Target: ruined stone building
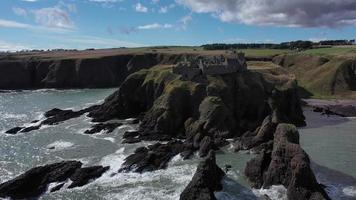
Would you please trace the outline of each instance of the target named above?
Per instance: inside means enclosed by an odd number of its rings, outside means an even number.
[[[197,61],[186,61],[178,63],[177,65],[173,67],[173,73],[179,74],[187,79],[191,79],[201,74],[208,75],[219,75],[238,72],[242,72],[247,70],[246,59],[245,61],[244,53],[230,52],[226,55],[216,56],[212,57],[208,57],[200,59]]]

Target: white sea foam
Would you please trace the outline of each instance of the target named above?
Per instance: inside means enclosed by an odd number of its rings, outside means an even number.
[[[104,198],[107,199],[131,199],[129,200],[138,199],[179,199],[180,194],[191,179],[197,166],[193,164],[185,164],[177,166],[170,166],[164,170],[159,170],[151,172],[139,173],[127,172],[129,173],[117,173],[129,152],[125,152],[125,148],[122,148],[114,153],[103,157],[99,164],[105,166],[110,166],[110,169],[101,177],[94,181],[93,184],[97,184],[103,187],[107,187],[112,188],[112,193],[109,192]],[[180,159],[177,155],[174,159],[178,162]]]
[[[23,119],[27,118],[27,115],[26,114],[22,114],[6,113],[0,113],[2,117],[2,118],[7,119]]]
[[[179,162],[183,161],[183,157],[179,154],[175,156],[170,160],[169,165],[170,166],[171,166]]]
[[[259,197],[262,197],[263,195],[267,195],[269,196],[271,200],[287,200],[287,190],[284,186],[280,185],[274,185],[267,189],[254,189],[252,190],[255,195]]]
[[[348,186],[350,187],[346,187],[342,190],[345,195],[348,196],[352,197],[356,197],[356,186]]]
[[[111,137],[106,137],[102,139],[107,140],[113,143],[115,143],[116,139],[115,141],[115,138]]]
[[[69,148],[75,145],[73,143],[61,140],[58,141],[56,141],[48,145],[47,146],[48,149],[50,149],[54,148],[56,150],[61,150]]]

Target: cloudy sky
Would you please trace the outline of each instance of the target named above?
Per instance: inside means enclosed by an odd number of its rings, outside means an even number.
[[[160,45],[198,45],[217,42],[232,43],[269,42],[274,43],[293,40],[356,39],[356,0],[350,0],[0,0],[0,50],[74,48],[80,49],[91,48],[130,47]]]

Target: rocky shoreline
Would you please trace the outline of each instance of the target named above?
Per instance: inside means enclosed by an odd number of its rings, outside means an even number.
[[[305,102],[306,106],[311,107],[314,112],[317,112],[327,116],[332,115],[334,115],[342,117],[356,117],[356,101],[350,100],[329,100],[309,99],[304,99],[303,101]]]
[[[218,75],[200,75],[190,80],[173,73],[171,66],[157,66],[149,69],[143,69],[128,76],[117,91],[105,99],[104,103],[78,111],[54,109],[45,114],[46,119],[31,127],[18,127],[10,130],[10,133],[21,132],[26,128],[36,129],[43,125],[53,125],[86,114],[91,117],[93,122],[97,122],[87,134],[103,130],[113,131],[118,124],[110,124],[111,120],[134,118],[140,119],[138,130],[125,133],[123,142],[130,143],[137,143],[143,141],[167,141],[137,148],[133,154],[128,156],[118,172],[123,173],[130,171],[140,173],[166,168],[169,161],[175,156],[179,154],[185,159],[189,159],[196,151],[200,157],[207,157],[199,166],[191,182],[181,195],[181,199],[215,199],[213,192],[221,189],[221,179],[225,174],[216,164],[213,151],[228,144],[228,139],[236,140],[236,149],[250,149],[257,153],[257,157],[248,163],[245,172],[253,187],[267,187],[278,184],[284,185],[287,189],[289,199],[329,199],[322,187],[317,182],[313,173],[310,168],[310,161],[308,156],[301,148],[299,144],[299,136],[294,125],[299,126],[305,126],[305,120],[297,90],[297,85],[294,80],[281,85],[266,81],[260,73],[248,71]],[[35,192],[25,193],[23,197],[29,194],[41,195],[50,182],[61,182],[68,178],[73,181],[79,180],[78,186],[98,176],[97,171],[104,173],[108,169],[99,167],[84,169],[77,173],[71,171],[57,180],[48,179],[45,174],[41,179],[40,184]],[[0,185],[0,196],[11,197],[12,193],[5,188],[11,188],[16,181],[33,173],[34,168],[23,175]],[[64,170],[60,169],[55,174],[63,174]],[[82,171],[91,175],[81,175]],[[25,184],[29,183],[20,181]]]

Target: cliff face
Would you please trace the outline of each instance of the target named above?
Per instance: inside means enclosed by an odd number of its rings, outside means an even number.
[[[93,58],[54,58],[34,57],[14,58],[8,57],[0,58],[0,89],[26,89],[49,88],[93,88],[112,87],[119,86],[128,75],[141,69],[149,68],[158,64],[170,64],[175,63],[181,60],[185,57],[191,57],[194,55],[182,54],[143,53],[145,54],[127,54],[108,56]]]
[[[299,54],[293,54],[289,55],[283,55],[275,57],[273,61],[286,69],[291,73],[295,75],[299,85],[307,91],[316,96],[331,96],[329,95],[338,96],[348,96],[354,91],[356,91],[356,62],[354,59],[339,57],[335,57],[315,56]]]
[[[195,138],[199,143],[206,135],[212,139],[239,136],[245,131],[256,128],[268,114],[272,114],[275,122],[287,122],[299,125],[304,125],[304,119],[295,85],[291,85],[279,90],[272,84],[264,80],[261,74],[253,72],[234,73],[222,75],[208,76],[202,75],[192,80],[186,80],[177,74],[173,74],[170,66],[157,66],[147,70],[142,70],[131,75],[124,81],[119,90],[106,99],[103,104],[89,114],[96,121],[106,121],[115,118],[125,118],[134,117],[143,114],[140,126],[141,137],[148,134],[155,135],[167,135],[173,137]]]

